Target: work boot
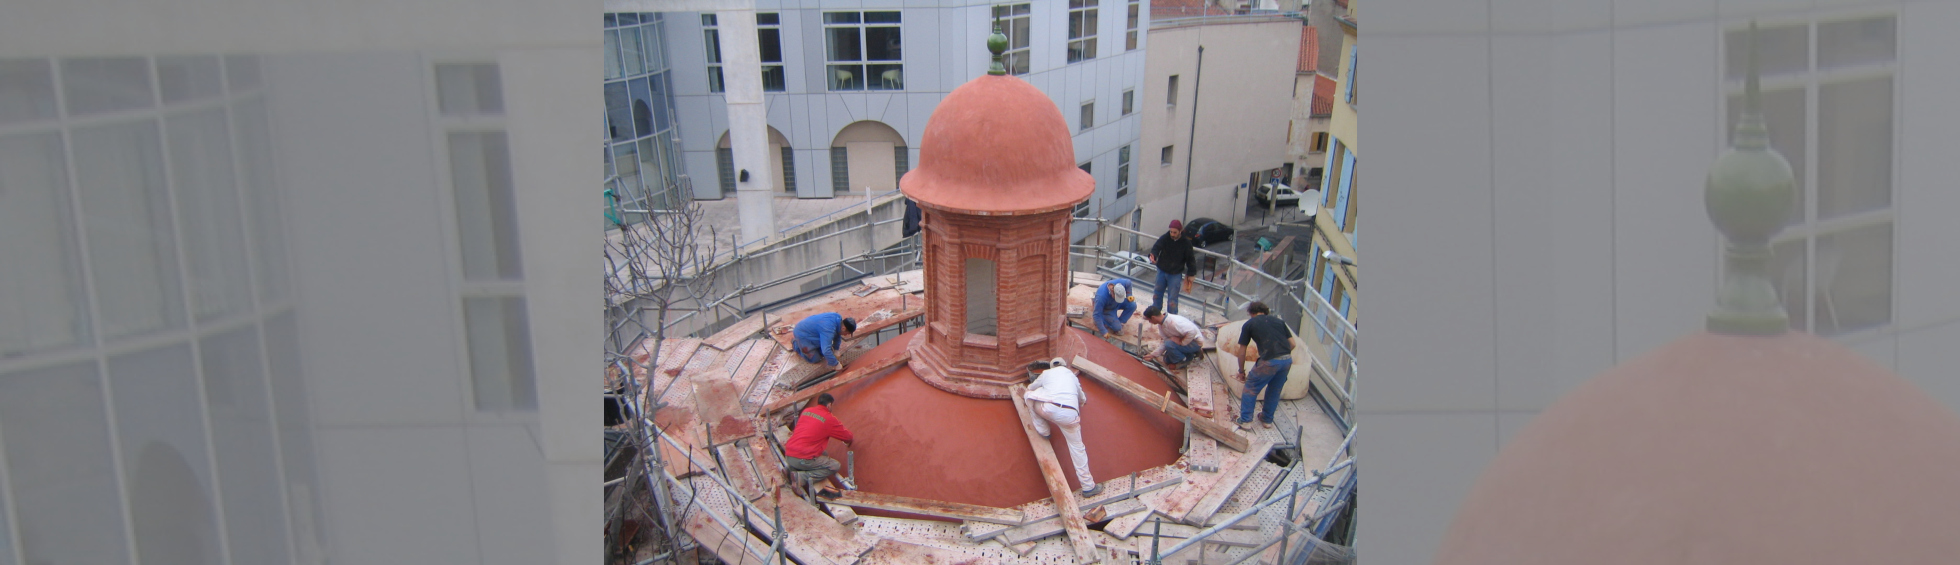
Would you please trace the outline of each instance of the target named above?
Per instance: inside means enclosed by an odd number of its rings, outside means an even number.
[[[835,491],[828,489],[822,489],[817,492],[818,497],[828,500],[834,500],[840,497],[842,495]]]
[[[1082,489],[1081,494],[1085,499],[1100,494],[1103,490],[1103,484],[1096,484],[1088,488]]]

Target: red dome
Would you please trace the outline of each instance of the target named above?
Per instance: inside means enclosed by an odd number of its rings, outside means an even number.
[[[1700,333],[1681,339],[1584,383],[1522,428],[1473,487],[1439,549],[1436,564],[1456,565],[1777,563],[1783,564],[1891,563],[1952,563],[1960,553],[1960,489],[1953,488],[1953,475],[1960,466],[1960,418],[1906,381],[1834,342],[1799,332],[1765,338]]]
[[[905,195],[924,206],[987,215],[1014,215],[1044,212],[1072,206],[1087,199],[1096,187],[1092,177],[1078,168],[1068,127],[1058,108],[1046,95],[1022,79],[1009,76],[982,76],[950,92],[933,113],[923,134],[919,167],[903,176],[900,186]]]

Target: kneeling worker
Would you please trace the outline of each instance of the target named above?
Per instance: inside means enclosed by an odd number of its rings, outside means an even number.
[[[845,490],[856,490],[856,486],[850,479],[837,477],[836,472],[842,467],[839,462],[823,454],[830,439],[834,438],[844,442],[848,446],[854,442],[854,436],[827,408],[835,399],[828,392],[817,396],[814,404],[804,409],[798,419],[790,437],[783,445],[787,467],[800,479],[809,481],[812,486],[827,479]],[[792,487],[800,490],[800,480]]]
[[[1027,390],[1026,397],[1035,416],[1031,423],[1039,435],[1049,437],[1051,423],[1062,430],[1082,490],[1081,495],[1086,498],[1100,493],[1103,487],[1095,483],[1090,470],[1086,449],[1081,438],[1081,420],[1079,411],[1086,399],[1078,378],[1060,358],[1055,358],[1045,369],[1039,369],[1043,364],[1038,362],[1030,368],[1042,371]]]
[[[1176,314],[1166,314],[1157,306],[1151,306],[1143,312],[1146,320],[1159,326],[1159,332],[1164,338],[1161,359],[1169,368],[1177,368],[1201,354],[1203,347],[1200,329],[1193,321]]]
[[[807,317],[797,323],[793,331],[793,347],[800,357],[811,363],[824,363],[834,370],[841,370],[842,366],[836,356],[842,337],[854,333],[857,327],[854,319],[844,317],[834,312],[826,312]]]

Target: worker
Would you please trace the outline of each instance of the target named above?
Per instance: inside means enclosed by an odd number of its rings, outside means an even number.
[[[1297,345],[1291,328],[1283,321],[1271,315],[1268,307],[1263,302],[1255,301],[1247,304],[1246,311],[1251,317],[1244,322],[1238,342],[1241,348],[1237,379],[1245,383],[1237,424],[1239,428],[1249,430],[1256,400],[1263,388],[1264,400],[1259,420],[1265,428],[1272,428],[1281,390],[1285,383],[1292,363],[1290,354]],[[1252,342],[1257,344],[1258,357],[1249,377],[1244,367],[1243,362],[1253,361],[1251,348],[1244,347]]]
[[[850,446],[854,441],[854,436],[828,408],[835,398],[830,393],[822,393],[815,399],[815,403],[802,411],[795,424],[791,436],[783,445],[787,468],[799,478],[791,487],[802,497],[801,484],[813,485],[827,480],[846,490],[856,490],[856,485],[849,479],[835,476],[842,464],[824,454],[830,439],[835,438]],[[818,493],[828,498],[835,498],[836,494],[826,490]]]
[[[1121,335],[1123,327],[1128,321],[1137,309],[1135,300],[1131,293],[1132,283],[1126,279],[1118,278],[1106,282],[1099,286],[1094,296],[1092,313],[1099,336]]]
[[[1081,494],[1085,499],[1103,491],[1101,484],[1096,484],[1090,471],[1087,453],[1081,438],[1081,422],[1080,411],[1087,398],[1075,373],[1068,368],[1061,358],[1052,359],[1027,390],[1026,399],[1033,414],[1032,424],[1038,434],[1045,438],[1050,436],[1050,426],[1061,428],[1081,489]]]
[[[795,325],[793,333],[793,349],[808,363],[824,363],[834,370],[841,370],[842,366],[836,356],[843,337],[854,333],[857,327],[854,319],[844,317],[834,312],[826,312],[813,315],[803,319]]]
[[[1170,314],[1178,313],[1180,292],[1188,293],[1191,289],[1198,265],[1195,254],[1194,237],[1184,233],[1182,223],[1178,220],[1171,220],[1167,232],[1158,238],[1151,251],[1150,258],[1158,270],[1154,284],[1152,306],[1164,306]],[[1169,298],[1167,303],[1164,296],[1168,293]]]
[[[1160,358],[1164,363],[1172,368],[1177,368],[1200,354],[1203,348],[1202,335],[1197,324],[1189,319],[1176,314],[1167,314],[1158,306],[1153,305],[1144,310],[1144,316],[1147,321],[1158,326],[1160,334],[1164,337],[1162,353],[1152,355]]]

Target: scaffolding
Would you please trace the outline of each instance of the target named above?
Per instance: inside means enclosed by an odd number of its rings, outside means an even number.
[[[771,308],[836,291],[872,277],[892,276],[921,266],[919,237],[903,235],[904,201],[893,191],[787,231],[787,236],[736,246],[734,241],[718,242],[712,226],[688,225],[690,205],[651,213],[646,221],[608,231],[606,248],[607,394],[615,399],[620,412],[608,434],[607,539],[615,563],[672,563],[691,550],[706,549],[728,562],[787,563],[781,506],[766,514],[717,471],[724,461],[705,461],[655,424],[667,390],[653,390],[662,342],[681,337],[705,338],[741,323],[767,327]],[[1284,259],[1277,265],[1253,264],[1239,257],[1198,249],[1207,264],[1181,302],[1201,324],[1212,326],[1244,318],[1244,303],[1264,301],[1303,338],[1311,351],[1311,397],[1346,436],[1334,458],[1321,468],[1307,468],[1296,454],[1261,502],[1162,551],[1136,554],[1141,563],[1181,553],[1246,520],[1283,521],[1279,534],[1257,548],[1234,548],[1237,559],[1281,563],[1353,563],[1353,551],[1328,539],[1339,529],[1349,538],[1354,505],[1353,410],[1358,371],[1358,331],[1325,299]],[[1077,218],[1077,226],[1094,225],[1090,234],[1071,247],[1071,271],[1132,279],[1141,292],[1148,291],[1156,269],[1136,255],[1156,238],[1099,218]],[[896,325],[867,340],[875,344],[906,329]],[[1290,445],[1298,452],[1304,427]],[[687,248],[677,261],[673,246]],[[671,232],[684,226],[687,238]],[[1147,526],[1135,535],[1150,536]]]

